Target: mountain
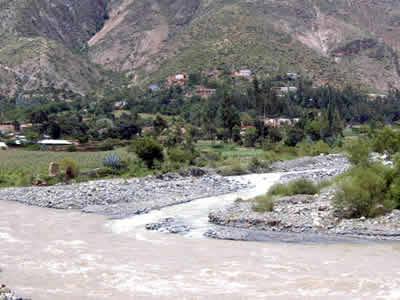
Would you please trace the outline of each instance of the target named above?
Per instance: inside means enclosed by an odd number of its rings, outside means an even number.
[[[400,87],[400,68],[398,58],[400,47],[400,1],[391,0],[107,0],[0,0],[0,93],[11,93],[21,89],[34,89],[50,84],[83,93],[95,88],[98,81],[106,76],[102,69],[118,72],[124,72],[133,84],[146,84],[180,72],[193,72],[218,68],[236,70],[245,67],[262,74],[281,72],[301,72],[314,80],[317,85],[331,82],[339,86],[351,83],[370,89],[384,91],[392,87]]]
[[[100,74],[96,67],[82,53],[87,50],[87,40],[103,27],[104,21],[107,15],[106,8],[106,0],[0,0],[0,93],[14,94],[19,90],[36,90],[51,85],[57,88],[64,88],[79,92],[89,89],[99,78]]]

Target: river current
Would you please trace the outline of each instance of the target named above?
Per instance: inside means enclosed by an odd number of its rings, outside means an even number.
[[[244,176],[238,179],[254,183],[254,188],[227,195],[202,199],[122,220],[109,220],[101,216],[84,214],[76,211],[68,211],[31,207],[4,200],[0,203],[0,283],[4,282],[20,296],[30,297],[34,300],[109,299],[284,299],[400,299],[400,243],[360,242],[298,243],[269,242],[265,243],[225,241],[204,238],[202,234],[213,226],[206,223],[209,209],[221,207],[232,202],[239,197],[245,199],[263,193],[274,183],[278,181],[280,174]],[[166,217],[178,217],[194,229],[186,236],[167,234],[145,230],[144,225]]]

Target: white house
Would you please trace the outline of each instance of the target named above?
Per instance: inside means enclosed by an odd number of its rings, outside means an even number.
[[[251,74],[251,70],[247,69],[244,69],[239,71],[239,76],[248,77],[250,77],[252,73]]]
[[[55,140],[47,139],[45,140],[41,140],[37,142],[37,143],[41,145],[54,146],[63,146],[72,145],[74,144],[70,142],[65,140]]]
[[[286,74],[287,76],[288,77],[294,79],[296,79],[300,76],[296,73],[290,73],[292,72]]]

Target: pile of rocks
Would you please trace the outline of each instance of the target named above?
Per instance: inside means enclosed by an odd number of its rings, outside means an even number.
[[[158,209],[168,206],[188,202],[196,199],[230,193],[246,187],[232,179],[223,177],[201,170],[192,170],[183,176],[178,174],[166,174],[126,180],[122,179],[102,180],[70,185],[60,185],[48,187],[33,187],[0,189],[0,199],[16,201],[30,205],[60,209],[78,209],[90,213],[96,213],[118,218],[148,212],[154,209]]]
[[[209,215],[209,221],[217,225],[226,226],[233,228],[248,229],[259,231],[288,233],[305,234],[314,234],[330,236],[343,236],[355,238],[361,238],[385,240],[400,240],[400,210],[394,210],[391,214],[372,219],[361,218],[359,219],[344,219],[337,217],[332,201],[335,196],[335,187],[329,187],[316,196],[304,195],[299,195],[288,197],[283,197],[275,200],[275,205],[272,212],[260,213],[254,212],[252,208],[253,203],[237,203],[221,210],[211,212]],[[223,234],[214,231],[214,237],[224,238],[224,234],[230,239],[235,235],[225,229]]]
[[[6,285],[2,284],[0,284],[0,300],[29,300],[31,299],[21,298],[16,296]]]
[[[165,218],[156,223],[152,223],[146,224],[146,229],[155,231],[164,232],[175,234],[180,234],[189,232],[191,230],[190,226],[174,218],[168,217],[170,218]]]

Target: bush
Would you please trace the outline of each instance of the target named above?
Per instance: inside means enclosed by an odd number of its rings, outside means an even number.
[[[117,140],[110,139],[106,139],[104,143],[99,147],[100,150],[105,151],[109,151],[114,150],[115,146],[116,145],[120,142]]]
[[[375,168],[371,167],[369,168],[358,168],[354,170],[349,178],[341,184],[334,201],[337,215],[347,218],[374,217],[383,214],[392,208],[392,202],[386,198],[386,194],[387,182],[384,174]]]
[[[279,160],[278,156],[275,152],[271,151],[265,151],[263,154],[263,160],[267,162],[268,164],[272,164],[272,163],[277,161]]]
[[[105,157],[103,164],[105,167],[113,169],[121,169],[122,165],[122,163],[120,157],[113,153]]]
[[[158,141],[151,137],[142,137],[135,140],[130,146],[129,150],[135,153],[141,159],[145,162],[148,168],[153,168],[155,160],[162,161],[164,160],[163,153],[163,147]]]
[[[331,150],[331,149],[328,144],[321,140],[320,140],[312,146],[311,154],[312,156],[316,156],[322,154],[329,154]]]
[[[59,162],[59,164],[62,171],[63,169],[65,176],[66,174],[67,179],[73,179],[78,177],[80,172],[79,166],[77,162],[74,160],[68,158]]]
[[[390,153],[391,154],[393,154],[400,151],[400,133],[395,131],[389,127],[388,128],[387,126],[380,130],[377,130],[375,137],[373,141],[373,150],[382,153],[386,151]]]
[[[348,144],[345,147],[348,153],[348,158],[349,160],[353,165],[360,166],[360,165],[365,166],[368,164],[369,152],[369,146],[368,142],[360,138],[357,139],[352,141]]]
[[[319,192],[319,191],[323,185],[314,184],[312,181],[305,179],[300,179],[289,182],[287,185],[281,184],[277,184],[271,187],[270,191],[268,193],[269,195],[290,196],[302,194],[305,195],[313,195]]]
[[[231,165],[218,170],[218,173],[224,176],[237,176],[241,175],[248,174],[248,170],[238,161],[236,161],[231,164]]]
[[[255,144],[258,138],[258,134],[256,129],[254,128],[250,128],[248,129],[247,129],[244,135],[243,139],[244,139],[243,143],[245,147],[254,147]]]
[[[253,157],[250,162],[248,168],[248,170],[252,173],[261,173],[270,171],[270,162],[265,160],[261,160],[256,157]]]
[[[77,138],[80,144],[85,144],[89,142],[89,137],[86,135],[82,136],[80,136]]]
[[[294,127],[289,130],[287,134],[287,138],[285,140],[285,145],[289,146],[290,147],[295,147],[304,137],[305,136],[303,130],[299,128]]]
[[[257,197],[253,200],[255,203],[253,207],[253,210],[257,212],[263,213],[264,212],[271,212],[273,211],[274,203],[272,197],[268,195],[262,195],[264,196],[259,196]]]
[[[188,151],[184,151],[183,149],[177,148],[172,148],[168,150],[168,155],[169,159],[173,162],[186,163],[192,163],[195,158],[195,155],[192,153]]]
[[[76,146],[75,145],[72,145],[68,146],[66,150],[69,152],[76,152],[77,150]]]

